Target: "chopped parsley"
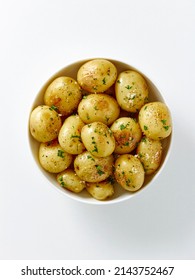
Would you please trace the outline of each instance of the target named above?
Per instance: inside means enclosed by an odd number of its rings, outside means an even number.
[[[105,172],[103,171],[101,166],[99,165],[95,165],[96,169],[97,169],[97,173],[100,175],[105,174]]]
[[[102,81],[103,85],[106,85],[106,81],[105,76]]]
[[[58,111],[58,108],[54,105],[53,105],[48,109]]]
[[[144,126],[144,130],[148,130],[148,128],[145,124]]]
[[[129,85],[128,85],[124,88],[131,89],[133,87]]]
[[[164,124],[162,125],[166,125],[166,119],[164,119],[160,121]]]
[[[77,135],[71,135],[71,138],[76,138],[81,139],[81,136]]]
[[[61,157],[62,158],[66,157],[64,155],[64,151],[60,150],[58,150],[57,156]]]
[[[169,128],[169,126],[163,126],[163,128],[167,131]]]
[[[129,126],[130,125],[129,121],[126,125],[122,124],[119,126],[120,130],[126,129],[128,125]]]
[[[93,160],[91,161],[95,161],[95,160],[92,156],[88,155],[87,158]]]

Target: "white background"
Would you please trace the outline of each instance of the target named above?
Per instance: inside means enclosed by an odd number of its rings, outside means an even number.
[[[32,0],[4,1],[0,0],[0,7],[0,129],[0,150],[0,259],[111,259],[195,259],[195,166],[194,162],[195,148],[195,115],[194,111],[195,95],[194,87],[195,75],[195,0],[175,1],[135,0],[123,1],[104,0],[92,1]],[[67,198],[50,186],[37,169],[30,153],[27,136],[29,111],[37,92],[49,77],[69,63],[92,57],[106,57],[126,62],[146,73],[161,91],[172,113],[174,124],[174,135],[172,149],[167,165],[153,186],[139,195],[123,203],[104,206],[84,204]]]

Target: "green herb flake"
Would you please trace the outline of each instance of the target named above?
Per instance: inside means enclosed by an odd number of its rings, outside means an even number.
[[[99,165],[94,166],[96,167],[98,175],[99,173],[99,175],[106,174],[104,173],[106,172],[102,171],[102,167]]]
[[[66,157],[64,155],[64,151],[60,150],[58,150],[57,156],[61,157],[62,158]]]
[[[144,130],[148,130],[148,128],[145,124],[144,126]]]
[[[124,88],[131,89],[133,87],[129,85],[128,85]]]
[[[118,81],[116,82],[120,84],[122,82],[120,80],[116,80]]]
[[[169,126],[163,126],[163,128],[167,131],[169,128]]]
[[[142,157],[144,156],[140,153],[138,154],[141,159]]]
[[[92,152],[97,152],[98,154],[98,149],[96,145],[94,145],[94,150],[93,148]]]
[[[110,175],[107,179],[107,181],[113,185],[114,185],[115,181],[114,177]]]
[[[146,142],[146,138],[144,136],[141,140],[141,142]]]
[[[123,124],[120,125],[120,130],[122,130],[126,128],[127,127]]]
[[[103,85],[106,85],[106,81],[105,76],[102,81]]]
[[[92,156],[88,155],[87,158],[93,160],[91,161],[95,161],[95,160]]]
[[[71,138],[76,138],[81,139],[81,136],[77,135],[71,135],[70,139]]]
[[[53,105],[48,109],[57,111],[59,109],[54,105]]]
[[[164,119],[160,121],[163,123],[161,124],[166,125],[166,121],[168,120]]]

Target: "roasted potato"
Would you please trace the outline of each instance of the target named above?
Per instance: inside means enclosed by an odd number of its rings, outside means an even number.
[[[141,128],[143,132],[147,137],[152,139],[155,140],[159,140],[163,139],[167,137],[171,134],[172,128],[171,114],[166,104],[165,104],[161,102],[151,102],[146,104],[141,108],[141,109],[139,113],[139,123]]]
[[[144,169],[140,160],[136,157],[130,154],[125,154],[118,157],[115,163],[115,176],[116,180],[125,190],[129,191],[134,192],[140,189],[142,186],[144,182],[145,174]]]
[[[94,182],[96,183],[104,180],[108,178],[112,173],[114,160],[112,155],[105,157],[97,157],[93,156],[90,152],[86,151],[76,157],[74,161],[74,168],[76,173],[81,179],[87,182]]]
[[[82,65],[78,71],[77,76],[77,80],[80,86],[85,90],[91,93],[100,93],[104,92],[110,88],[114,83],[116,79],[117,75],[117,70],[114,64],[111,62],[105,59],[95,59],[87,62]]]
[[[85,147],[81,139],[81,131],[83,126],[85,125],[78,115],[71,115],[65,120],[60,130],[58,138],[60,144],[63,149],[68,153],[75,155],[82,153],[85,149]]]
[[[144,104],[148,101],[148,88],[147,84],[145,80],[141,74],[135,71],[131,70],[126,70],[128,71],[121,72],[117,78],[115,85],[116,98],[118,103],[123,110],[134,113],[139,111]]]
[[[57,141],[53,140],[55,141],[45,143],[41,143],[39,149],[39,160],[42,167],[47,171],[51,173],[58,173],[68,168],[70,165],[72,161],[72,155],[69,154],[64,151]]]
[[[47,142],[53,140],[58,137],[58,134],[60,130],[62,123],[61,119],[58,113],[51,107],[45,105],[41,105],[37,107],[31,112],[31,113],[29,122],[31,135],[38,141],[41,142]]]
[[[78,177],[74,170],[73,170],[69,168],[64,171],[58,174],[57,177],[57,182],[64,188],[75,193],[79,193],[80,192],[86,187],[86,183]]]
[[[120,109],[118,104],[114,98],[106,94],[91,94],[83,97],[82,101],[79,104],[78,109],[78,113],[83,122],[88,123],[86,124],[93,122],[101,122],[109,126],[110,125],[117,119],[120,113]]]
[[[144,168],[146,176],[147,175],[149,175],[153,173],[157,170],[160,165],[162,157],[162,145],[160,141],[158,140],[153,140],[146,137],[143,137],[137,147],[137,150],[136,150],[138,157],[142,163],[142,164]]]
[[[81,138],[84,145],[89,152],[93,155],[97,157],[105,157],[111,155],[115,149],[115,139],[109,127],[104,124],[100,122],[95,122],[86,125],[82,127],[81,134]]]
[[[98,183],[87,183],[86,189],[90,194],[93,197],[98,200],[105,200],[111,197],[114,193],[114,189],[113,184],[108,180],[103,181]]]
[[[64,116],[68,116],[72,114],[77,107],[79,103],[82,98],[82,95],[80,87],[78,83],[73,78],[64,76],[63,77],[59,77],[54,80],[48,87],[45,92],[44,97],[44,101],[46,105],[50,106],[54,106],[60,114]]]
[[[142,135],[142,132],[140,127],[139,124],[136,119],[128,117],[123,117],[118,119],[114,122],[110,128],[113,133],[115,140],[116,144],[114,152],[118,154],[124,154],[129,153],[135,149],[137,144],[141,139]]]

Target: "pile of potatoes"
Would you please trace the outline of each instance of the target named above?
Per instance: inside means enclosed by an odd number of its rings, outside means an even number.
[[[133,70],[128,70],[118,73],[116,67],[112,62],[105,59],[93,59],[83,64],[78,71],[76,80],[70,77],[62,76],[55,79],[48,86],[44,94],[44,104],[35,107],[30,115],[30,131],[33,138],[40,142],[39,151],[39,158],[40,164],[46,171],[56,174],[56,181],[64,188],[77,194],[85,188],[91,196],[99,200],[104,200],[113,196],[116,187],[132,192],[139,190],[143,185],[146,176],[154,173],[160,165],[163,151],[162,146],[162,140],[170,135],[172,130],[171,114],[167,106],[161,102],[149,102],[149,92],[147,82],[141,74]]]

